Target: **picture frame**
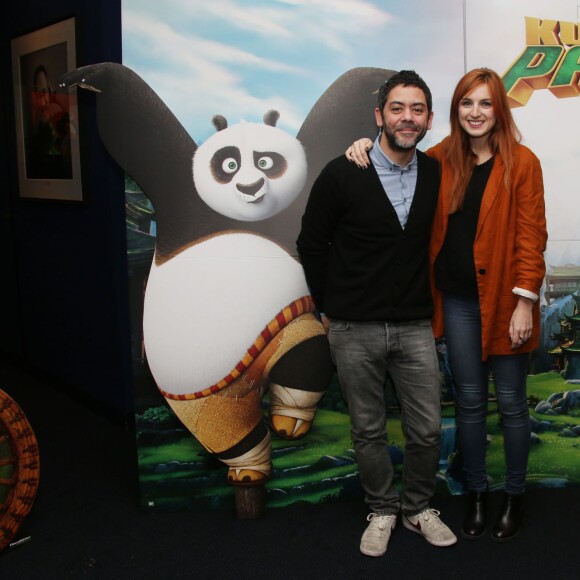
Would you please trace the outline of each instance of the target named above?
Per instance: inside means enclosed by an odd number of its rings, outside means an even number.
[[[76,68],[76,18],[72,17],[11,40],[15,108],[16,140],[19,182],[19,194],[21,198],[82,202],[83,198],[77,98],[76,89],[64,90],[59,87],[59,80],[63,74]]]

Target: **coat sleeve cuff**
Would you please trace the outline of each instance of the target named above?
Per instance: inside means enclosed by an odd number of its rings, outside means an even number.
[[[511,291],[515,294],[529,299],[535,302],[537,301],[539,297],[537,294],[525,289],[517,287],[516,287]]]

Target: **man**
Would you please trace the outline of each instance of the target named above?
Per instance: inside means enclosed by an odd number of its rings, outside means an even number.
[[[425,82],[413,71],[400,71],[380,87],[375,117],[381,131],[370,153],[371,165],[368,171],[361,171],[344,156],[333,160],[324,168],[314,184],[303,218],[297,246],[309,286],[327,332],[342,392],[349,408],[352,436],[366,503],[370,507],[369,523],[361,539],[360,550],[364,555],[381,556],[385,552],[399,512],[405,527],[424,536],[434,546],[450,546],[458,540],[428,504],[434,493],[440,441],[440,380],[434,339],[431,327],[432,305],[429,282],[428,245],[439,185],[439,166],[415,147],[431,127],[433,114],[431,93]],[[403,492],[400,498],[393,481],[394,472],[388,449],[385,428],[386,415],[384,389],[387,373],[393,380],[401,407],[401,421],[406,440],[403,470]]]

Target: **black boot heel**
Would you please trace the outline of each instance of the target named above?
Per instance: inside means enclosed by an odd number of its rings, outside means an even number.
[[[469,492],[467,512],[462,527],[462,535],[464,539],[475,540],[481,538],[486,531],[487,523],[487,514],[488,492],[474,492]]]
[[[523,494],[517,495],[511,495],[506,493],[504,496],[502,507],[491,535],[493,541],[500,542],[505,542],[509,541],[517,535],[520,531],[523,518]]]

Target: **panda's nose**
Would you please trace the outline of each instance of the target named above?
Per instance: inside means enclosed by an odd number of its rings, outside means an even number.
[[[264,178],[261,178],[253,183],[249,184],[245,184],[237,183],[236,188],[243,194],[248,196],[255,197],[260,191],[263,187],[265,182]]]

